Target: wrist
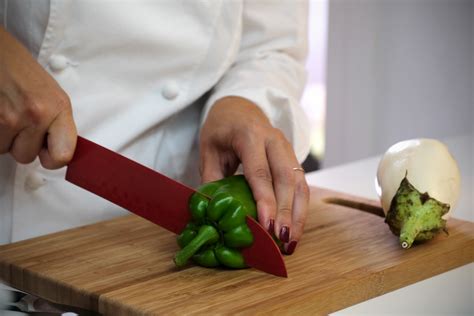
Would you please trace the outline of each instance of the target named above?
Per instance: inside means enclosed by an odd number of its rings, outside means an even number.
[[[251,101],[247,99],[241,97],[235,96],[227,96],[216,101],[210,111],[208,116],[213,116],[215,115],[219,118],[228,117],[233,121],[239,118],[245,118],[249,122],[255,121],[263,125],[271,125],[269,118],[266,115],[260,108],[260,107]]]

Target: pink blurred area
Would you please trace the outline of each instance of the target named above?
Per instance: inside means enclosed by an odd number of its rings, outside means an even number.
[[[328,15],[328,0],[314,0],[309,2],[309,31],[308,35],[309,39],[308,56],[306,66],[308,75],[306,87],[301,102],[310,120],[312,129],[311,134],[311,154],[320,160],[324,154],[324,129],[326,102],[326,85],[325,81],[326,61],[327,37]]]

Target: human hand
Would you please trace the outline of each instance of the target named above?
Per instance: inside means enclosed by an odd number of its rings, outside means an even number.
[[[56,82],[36,61],[25,48],[0,26],[0,79],[0,154],[10,153],[18,163],[31,163],[38,155],[44,168],[55,169],[64,166],[71,160],[76,146],[77,133],[72,114],[72,110],[69,98]]]
[[[257,206],[259,222],[284,243],[284,249],[287,254],[293,253],[297,243],[302,236],[308,210],[309,196],[309,189],[304,176],[304,172],[295,169],[300,167],[292,147],[280,130],[273,127],[263,112],[251,102],[239,97],[227,97],[217,101],[210,111],[201,131],[200,140],[200,171],[203,182],[214,181],[233,174],[241,162],[244,174],[252,190]]]

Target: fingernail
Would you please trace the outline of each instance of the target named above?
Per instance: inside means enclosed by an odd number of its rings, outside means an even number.
[[[293,241],[295,240],[291,241],[288,245],[286,249],[286,254],[290,255],[293,254],[294,251],[297,245],[297,241]]]
[[[289,228],[287,226],[283,226],[282,228],[281,226],[279,238],[282,242],[289,242]]]
[[[268,228],[268,232],[273,236],[274,232],[274,219],[270,219]]]

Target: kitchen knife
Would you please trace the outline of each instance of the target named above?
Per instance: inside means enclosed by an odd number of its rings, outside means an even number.
[[[176,234],[180,234],[190,219],[190,213],[188,207],[189,197],[197,191],[153,170],[99,145],[82,137],[78,136],[77,145],[73,158],[67,167],[66,180],[114,203]],[[251,217],[247,217],[247,223],[254,236],[254,243],[249,247],[242,250],[246,264],[252,267],[278,276],[287,277],[286,267],[279,249],[275,242],[267,231]]]

